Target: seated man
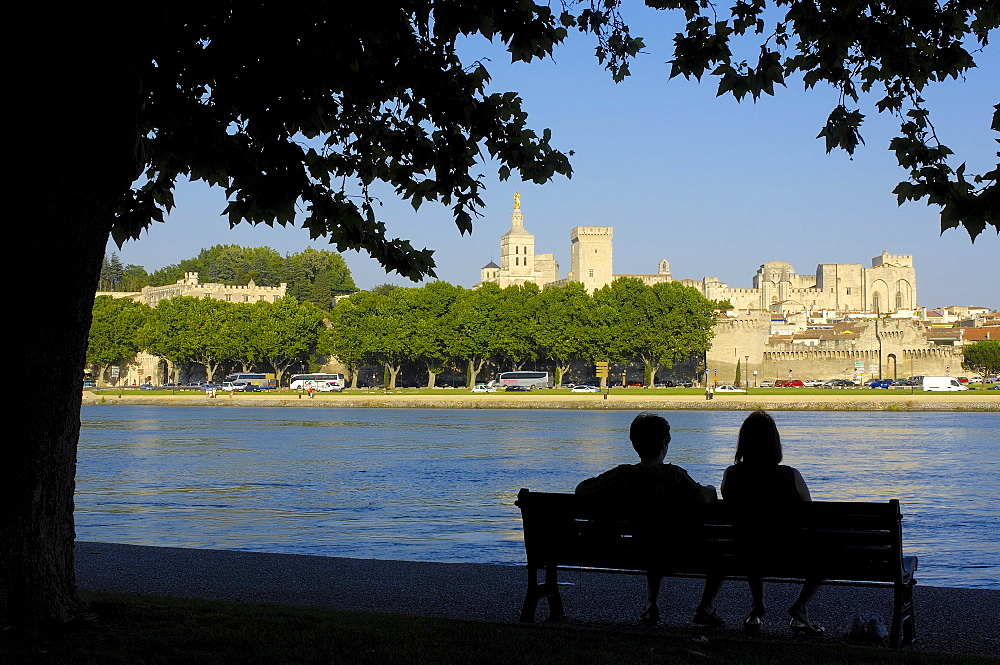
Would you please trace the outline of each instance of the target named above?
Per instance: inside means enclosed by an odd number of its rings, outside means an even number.
[[[640,413],[633,421],[630,428],[630,440],[640,459],[638,464],[622,465],[580,483],[575,490],[578,495],[592,496],[638,510],[650,510],[661,517],[662,529],[667,532],[700,527],[700,509],[717,499],[716,489],[711,485],[703,486],[695,482],[682,467],[663,463],[671,437],[669,423],[662,417],[652,413]],[[716,613],[714,602],[722,581],[711,577],[706,580],[702,597],[693,619],[696,624],[715,627],[725,623]],[[640,617],[643,624],[654,625],[659,621],[658,599],[662,577],[651,569],[647,575],[648,602]],[[668,546],[653,555],[666,557],[671,553]],[[665,533],[658,541],[668,543],[670,533]]]

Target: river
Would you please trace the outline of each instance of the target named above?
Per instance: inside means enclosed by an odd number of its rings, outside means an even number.
[[[311,408],[307,409],[119,406],[83,406],[76,493],[76,527],[79,540],[400,560],[523,564],[520,516],[514,502],[518,489],[571,492],[578,481],[636,457],[626,438],[632,411]],[[775,412],[787,463],[800,469],[815,500],[901,500],[905,552],[920,556],[920,584],[1000,589],[1000,414],[919,412]],[[718,486],[725,467],[732,463],[736,434],[745,413],[721,411],[664,411],[673,428],[668,461],[684,466],[697,481]]]

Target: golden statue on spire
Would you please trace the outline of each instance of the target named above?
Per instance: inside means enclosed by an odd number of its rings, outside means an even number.
[[[515,191],[514,198],[514,212],[520,211],[520,199],[521,199],[519,191]]]

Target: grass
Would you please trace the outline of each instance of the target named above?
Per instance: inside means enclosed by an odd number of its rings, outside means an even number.
[[[474,663],[478,665],[695,664],[741,665],[763,663],[778,665],[934,665],[996,663],[992,658],[876,647],[749,639],[690,637],[657,632],[619,631],[551,625],[507,625],[280,606],[191,600],[129,594],[87,593],[95,619],[64,628],[37,629],[11,628],[4,630],[0,650],[0,661],[5,665],[93,665],[186,663],[219,665],[264,663],[405,665]]]
[[[863,388],[832,389],[828,388],[751,388],[748,393],[716,393],[715,398],[780,395],[793,396],[806,400],[814,396],[839,396],[862,397],[878,396],[887,394],[902,397],[911,395],[909,388],[878,390]],[[443,396],[471,393],[468,388],[399,388],[392,390],[380,388],[347,389],[354,394],[389,395],[432,395]],[[704,396],[704,388],[668,388],[664,389],[628,388],[612,388],[609,394],[614,395],[638,397],[667,397],[681,395],[693,395]],[[126,389],[120,390],[101,388],[97,394],[124,394],[146,396],[169,395],[202,395],[201,391],[192,389],[143,391]],[[492,395],[503,395],[509,397],[527,397],[532,394],[555,395],[571,395],[582,400],[592,399],[596,394],[573,393],[568,389],[555,389],[537,390],[532,393],[507,393],[501,390],[495,393],[479,395],[487,399]],[[296,398],[300,392],[282,389],[246,394],[246,398],[261,395],[277,395]],[[988,397],[997,395],[977,386],[968,391],[960,393],[963,397]],[[925,393],[915,389],[914,395],[956,394],[952,393]],[[316,393],[322,396],[335,397],[338,393]],[[218,391],[216,395],[229,395]]]

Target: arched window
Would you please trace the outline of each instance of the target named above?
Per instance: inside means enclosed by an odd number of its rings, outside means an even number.
[[[896,302],[895,306],[897,310],[902,309],[903,307],[903,295],[901,292],[897,292],[896,297]]]
[[[872,302],[872,311],[877,312],[881,312],[881,306],[880,297],[878,293],[873,295]]]

